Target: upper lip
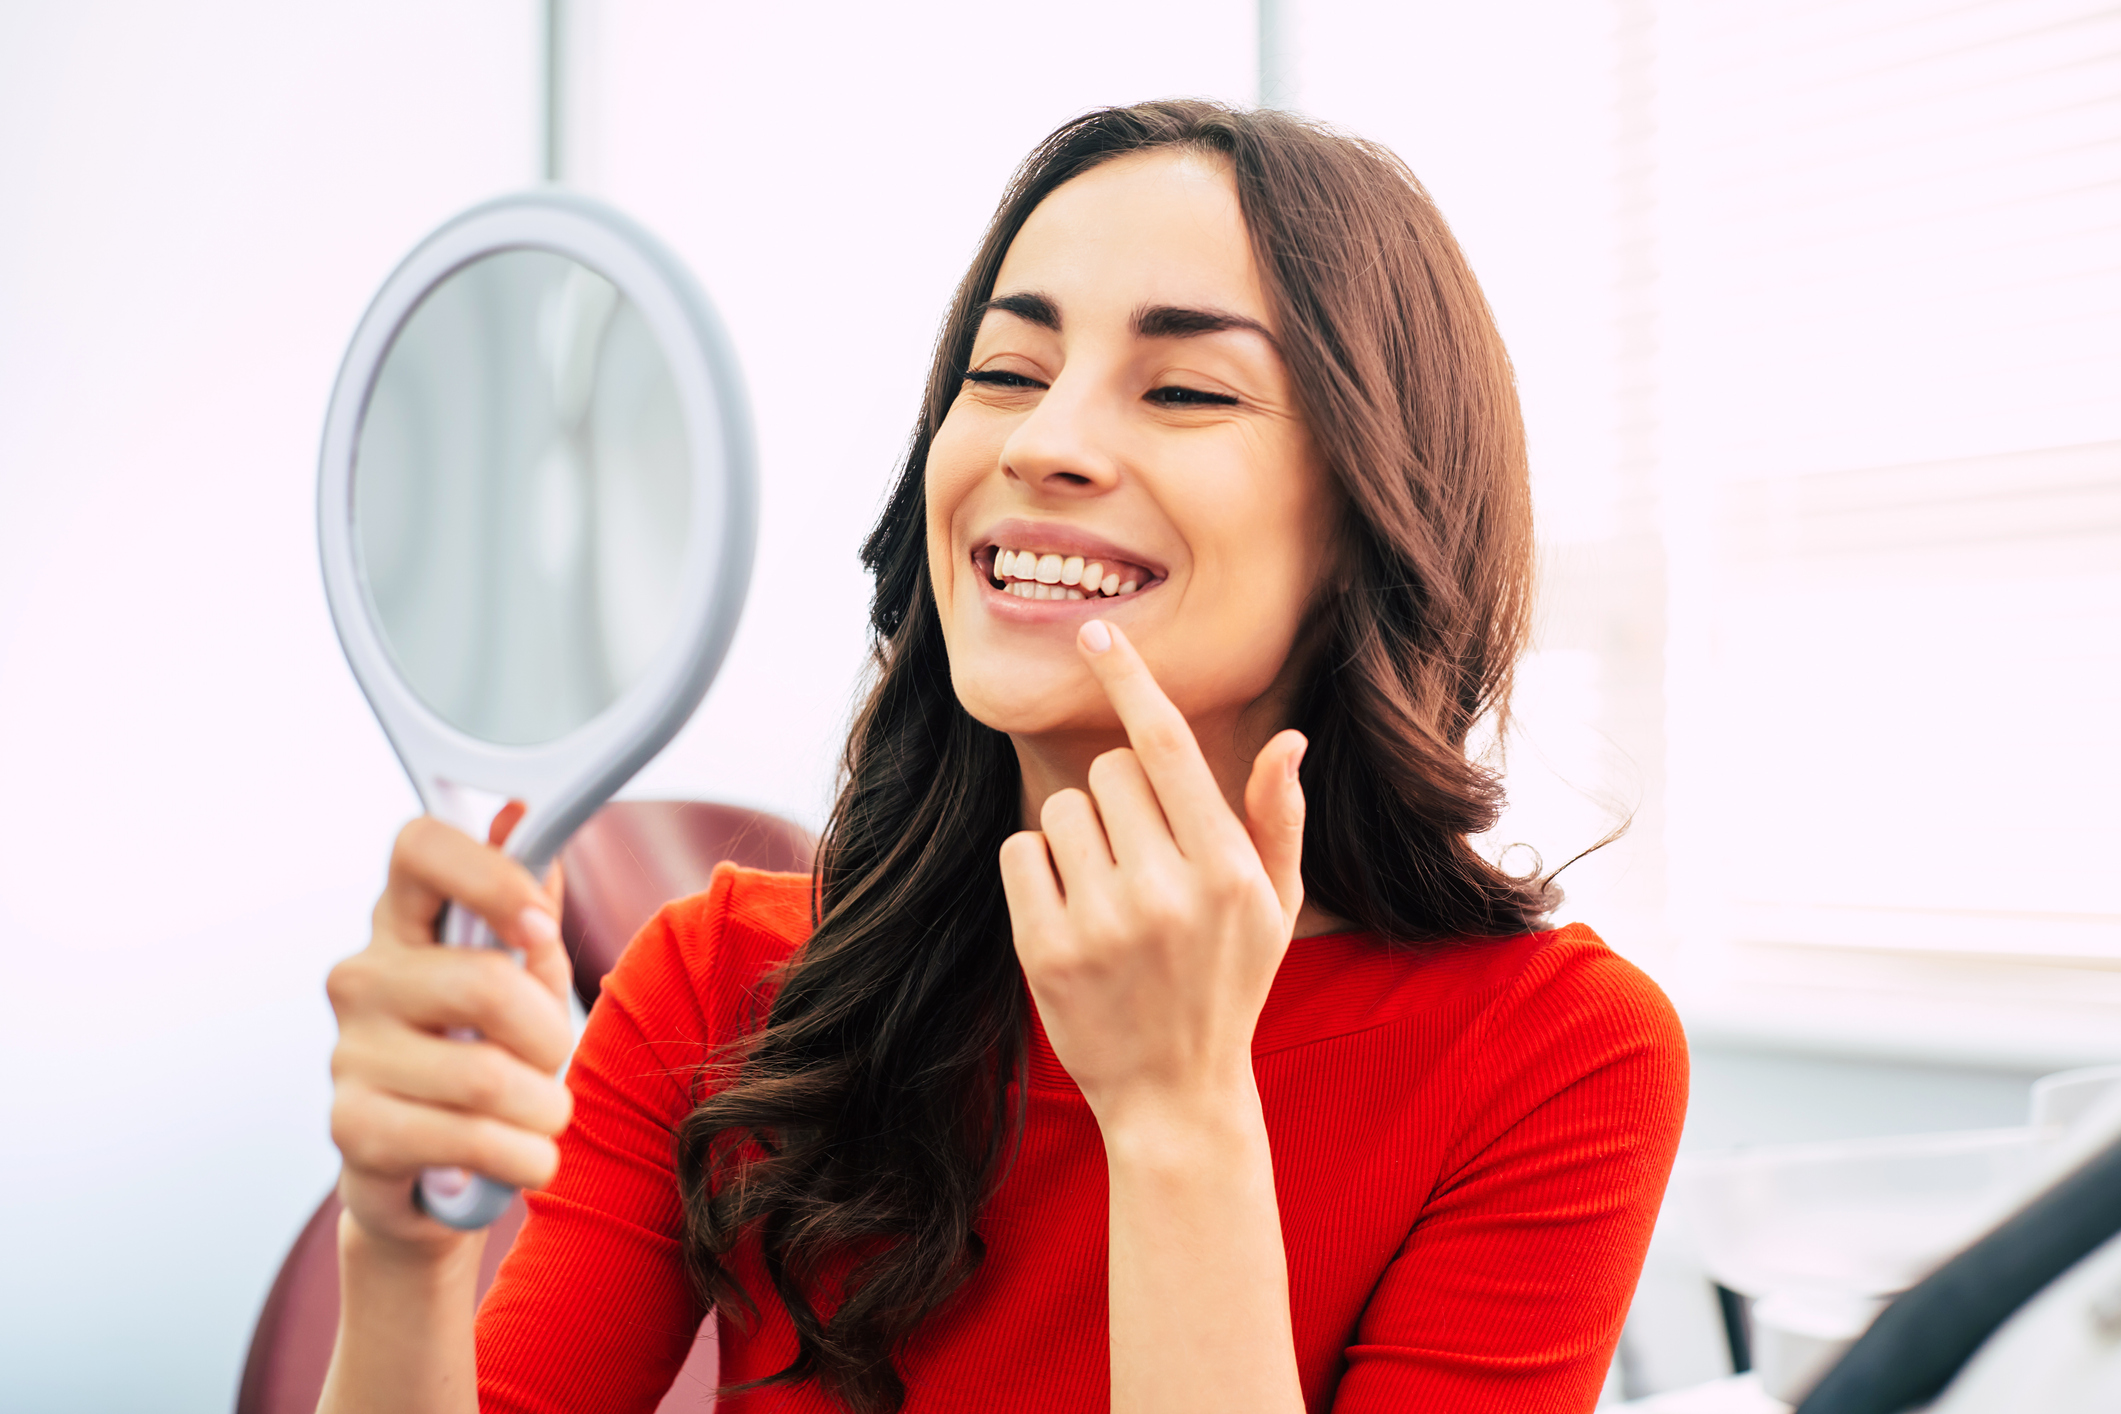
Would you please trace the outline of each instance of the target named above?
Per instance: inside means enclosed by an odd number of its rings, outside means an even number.
[[[1136,565],[1149,572],[1152,579],[1165,578],[1165,567],[1138,552],[1124,547],[1079,527],[1062,522],[1048,522],[1011,518],[992,525],[974,540],[972,550],[975,556],[990,548],[1055,554]]]

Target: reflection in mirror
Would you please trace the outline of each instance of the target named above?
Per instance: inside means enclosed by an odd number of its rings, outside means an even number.
[[[640,312],[597,272],[552,252],[517,248],[473,261],[443,280],[408,319],[383,362],[361,425],[353,465],[353,536],[375,623],[406,682],[427,706],[452,726],[486,742],[523,747],[555,740],[592,720],[638,679],[675,624],[691,496],[687,437],[669,365]]]

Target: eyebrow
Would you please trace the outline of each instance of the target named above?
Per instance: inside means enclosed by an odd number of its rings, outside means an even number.
[[[1140,307],[1134,314],[1133,325],[1137,336],[1147,338],[1187,338],[1235,330],[1247,330],[1258,334],[1272,346],[1276,343],[1270,331],[1257,320],[1228,311],[1165,305]]]
[[[1136,310],[1131,321],[1137,338],[1186,338],[1243,329],[1258,334],[1272,346],[1279,346],[1270,331],[1257,320],[1224,310],[1166,305],[1146,305]],[[1060,310],[1050,296],[1036,292],[1018,292],[991,298],[981,308],[981,313],[998,312],[1011,314],[1032,324],[1057,333],[1063,328]]]
[[[1062,322],[1058,307],[1050,297],[1035,291],[1009,294],[990,299],[981,308],[981,313],[1000,312],[1011,314],[1030,323],[1057,333],[1061,330]]]

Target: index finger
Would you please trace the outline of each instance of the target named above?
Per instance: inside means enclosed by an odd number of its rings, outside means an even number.
[[[455,901],[482,915],[500,940],[536,958],[543,950],[559,947],[556,900],[515,861],[432,817],[422,816],[406,824],[395,842],[389,868],[389,880],[378,908],[392,919],[398,934],[424,943],[431,937],[437,915],[445,902]]]
[[[1168,698],[1126,635],[1109,621],[1092,619],[1078,633],[1078,648],[1117,711],[1133,749],[1158,797],[1181,853],[1190,854],[1240,825],[1182,713]]]

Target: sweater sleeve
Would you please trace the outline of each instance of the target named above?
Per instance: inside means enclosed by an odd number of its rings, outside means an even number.
[[[1341,1414],[1562,1414],[1595,1407],[1633,1293],[1676,1150],[1688,1090],[1685,1040],[1674,1012],[1654,983],[1582,930],[1570,929],[1536,956],[1466,1037],[1463,1074],[1485,1074],[1489,1081],[1463,1099],[1458,1133],[1429,1201],[1365,1308],[1333,1406]]]
[[[679,1237],[682,1215],[674,1163],[674,1128],[691,1107],[693,1082],[713,1034],[696,979],[712,978],[727,923],[735,875],[718,870],[706,898],[666,907],[632,941],[607,979],[565,1077],[576,1107],[561,1140],[558,1173],[545,1192],[527,1194],[528,1216],[480,1310],[476,1327],[480,1406],[484,1414],[651,1414],[683,1365],[703,1316],[682,1266]]]

